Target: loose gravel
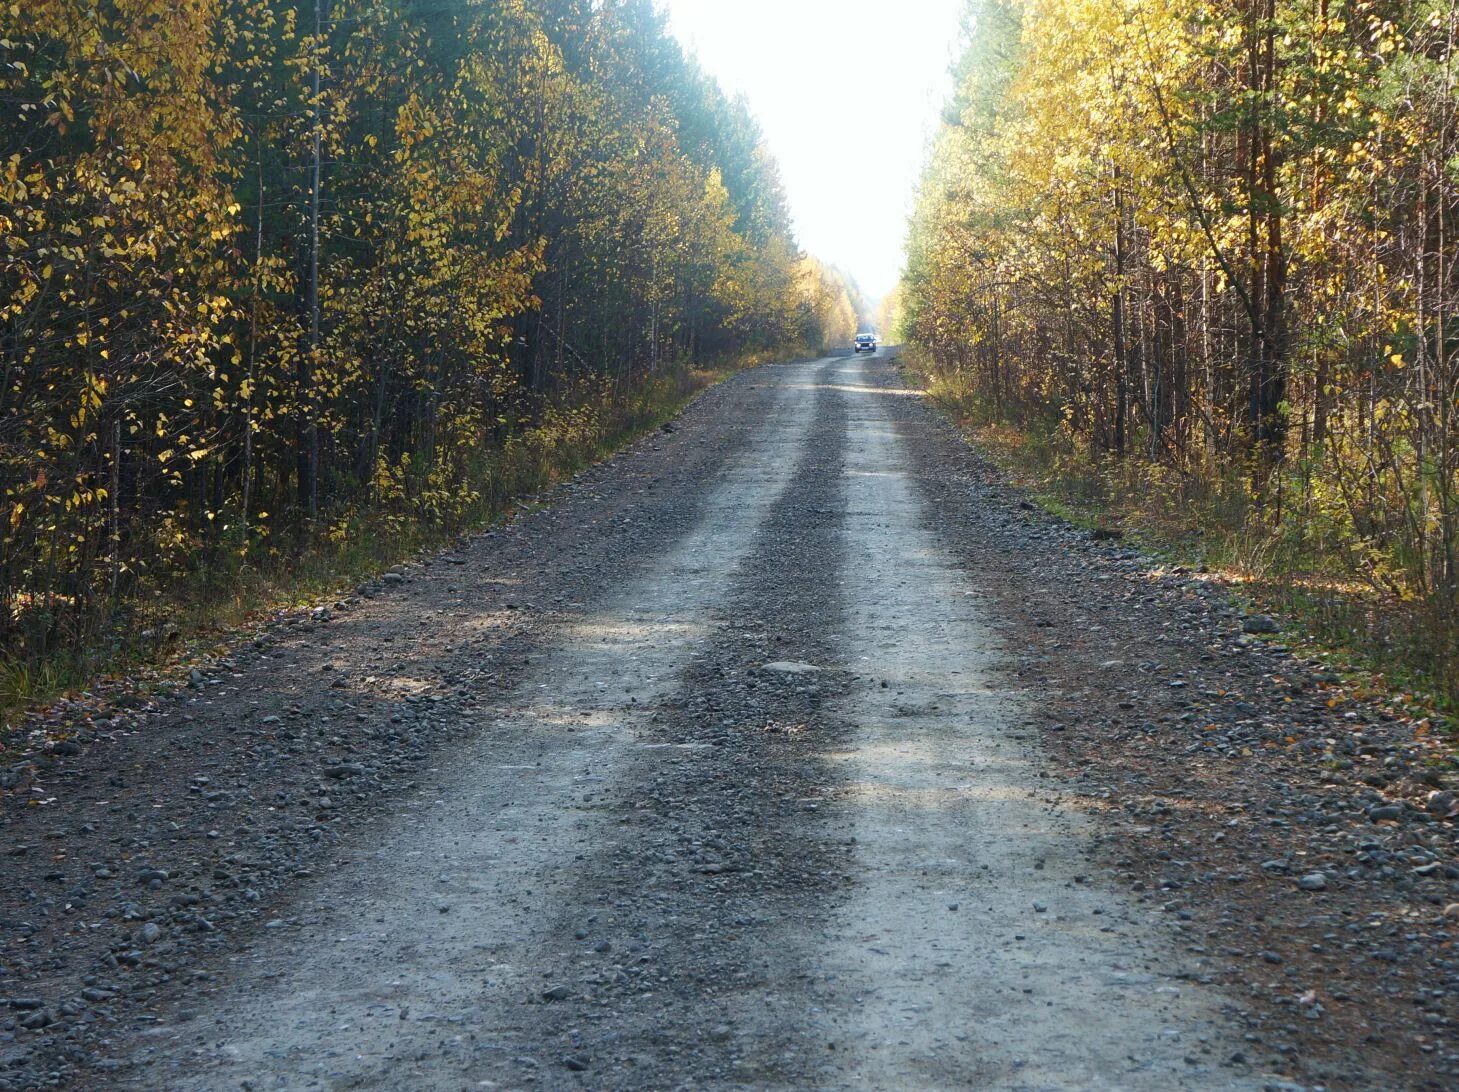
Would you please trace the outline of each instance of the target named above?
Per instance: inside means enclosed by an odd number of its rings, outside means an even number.
[[[57,705],[0,768],[0,1088],[900,1087],[1453,1087],[1459,1076],[1453,1026],[1459,893],[1452,751],[1402,715],[1353,697],[1325,663],[1296,658],[1281,645],[1280,621],[1244,615],[1209,574],[1172,570],[1118,543],[1100,542],[1030,506],[879,358],[756,369],[709,391],[678,422],[551,493],[512,522],[313,611],[284,614],[162,695]]]

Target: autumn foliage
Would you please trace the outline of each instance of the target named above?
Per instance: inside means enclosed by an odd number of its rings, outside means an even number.
[[[1459,355],[1454,318],[1459,191],[1455,43],[1459,14],[1446,0],[977,0],[968,7],[968,43],[916,215],[903,300],[905,327],[940,372],[969,390],[982,416],[1041,432],[1118,481],[1170,495],[1173,504],[1220,506],[1290,573],[1365,585],[1386,605],[1416,608],[1396,614],[1391,638],[1409,640],[1416,617],[1428,643],[1456,640],[1459,611]],[[1459,647],[1430,661],[1459,665]]]
[[[777,175],[752,118],[685,59],[647,0],[117,0],[26,0],[0,8],[0,655],[33,658],[121,625],[195,575],[292,555],[319,541],[365,533],[362,513],[446,527],[467,519],[543,427],[591,434],[606,427],[604,409],[687,364],[807,349],[855,332],[845,282],[797,252]]]

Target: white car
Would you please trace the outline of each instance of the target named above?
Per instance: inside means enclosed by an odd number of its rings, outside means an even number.
[[[858,354],[863,351],[871,352],[875,352],[877,347],[877,340],[874,334],[865,333],[857,335],[853,346],[854,352]]]

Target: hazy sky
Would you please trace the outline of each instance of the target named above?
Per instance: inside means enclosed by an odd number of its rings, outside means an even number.
[[[851,272],[869,296],[880,296],[895,284],[901,265],[906,223],[927,140],[950,85],[948,70],[955,54],[961,0],[660,0],[679,38],[730,93],[745,92],[779,162],[802,248]]]

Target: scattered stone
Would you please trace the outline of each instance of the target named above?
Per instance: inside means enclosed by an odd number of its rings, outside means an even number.
[[[1245,617],[1242,624],[1243,632],[1255,635],[1269,635],[1279,633],[1281,627],[1273,617],[1263,614],[1253,614]]]
[[[1441,877],[1456,865],[1452,792],[1459,761],[1407,747],[1412,734],[1401,718],[1390,722],[1366,699],[1322,691],[1316,683],[1339,683],[1339,676],[1274,651],[1271,643],[1232,635],[1238,621],[1247,633],[1275,634],[1230,606],[1219,581],[1168,584],[1132,551],[1090,548],[1082,532],[1048,519],[1020,519],[1001,492],[991,520],[1016,528],[1033,567],[1045,566],[1023,623],[1047,646],[1019,667],[1027,685],[1078,696],[1079,708],[1058,707],[1048,738],[1048,776],[1128,810],[1136,831],[1164,833],[1117,850],[1138,892],[1171,885],[1157,896],[1185,922],[1199,897],[1202,928],[1188,933],[1213,976],[1244,960],[1249,977],[1303,984],[1326,961],[1337,1017],[1355,1008],[1387,1042],[1375,1050],[1388,1065],[1395,1042],[1421,1067],[1426,1057],[1459,1059],[1446,1010],[1453,980],[1430,953],[1443,953],[1459,929],[1458,889]],[[352,779],[381,777],[414,790],[412,762],[436,754],[436,726],[422,723],[435,698],[395,691],[396,677],[430,677],[448,702],[516,686],[494,646],[449,620],[460,599],[435,601],[423,580],[421,616],[398,622],[389,606],[368,608],[382,624],[374,659],[358,657],[352,634],[342,631],[330,678],[362,683],[361,692],[322,691],[319,675],[304,676],[319,661],[322,632],[283,617],[270,625],[284,640],[257,642],[259,661],[210,663],[188,673],[189,692],[174,687],[155,720],[97,717],[91,721],[107,748],[152,739],[139,758],[89,773],[95,784],[53,777],[48,763],[0,768],[0,787],[7,790],[33,777],[58,806],[32,809],[7,832],[6,869],[30,882],[34,908],[7,916],[5,929],[28,942],[7,950],[0,964],[1,983],[45,992],[49,1008],[37,997],[21,997],[0,1022],[0,1090],[65,1085],[105,1087],[96,1074],[63,1072],[88,1049],[89,1035],[122,1033],[111,1021],[149,1023],[184,992],[195,991],[195,968],[214,923],[228,944],[230,928],[262,920],[260,910],[305,873],[297,863],[326,860],[332,840],[362,811],[355,802],[378,798]],[[694,829],[693,807],[671,771],[641,805],[674,825],[662,847],[676,879],[700,863],[711,877],[720,866],[690,836],[731,861],[732,878],[699,881],[701,889],[743,885],[751,892],[801,864],[766,855],[757,844],[742,850],[717,812],[715,830]],[[726,688],[803,695],[829,685],[821,677],[773,685],[764,676],[837,675],[834,668],[788,659],[750,667],[775,654],[834,664],[839,662],[804,625],[777,631],[754,620],[731,656],[704,658],[724,674]],[[600,974],[576,994],[610,1006],[644,988],[682,1008],[678,986],[685,956],[624,935],[612,960],[584,958]],[[1266,982],[1252,1004],[1250,1040],[1265,1070],[1269,1047],[1307,1052],[1301,1033],[1320,1008]],[[729,753],[751,723],[735,696],[722,705],[695,692],[685,713]],[[596,1060],[575,1040],[541,1055],[573,1073],[612,1066],[668,1064],[605,1047]],[[1418,984],[1436,997],[1411,1008],[1414,1027],[1397,1027],[1388,1015],[1387,981]],[[44,1059],[62,1075],[33,1082],[24,1067],[11,1073],[11,1050],[49,1042]],[[36,955],[43,941],[70,973],[92,965],[97,974],[57,992]],[[86,888],[81,915],[107,924],[88,937],[60,932],[81,918],[57,912],[74,888]],[[1348,932],[1364,920],[1352,910],[1407,907],[1409,915],[1389,918],[1377,932]],[[84,839],[71,808],[88,793],[110,805],[85,813],[103,831]],[[1224,832],[1211,842],[1201,814],[1213,783]],[[589,601],[574,587],[522,592],[575,607]],[[958,550],[957,535],[990,533],[975,520],[949,519],[949,550]],[[1215,1065],[1230,1053],[1217,1041],[1190,1054],[1201,1065]],[[148,886],[170,883],[164,911],[128,880]],[[1333,892],[1322,901],[1271,897],[1291,888]],[[1301,1029],[1268,1023],[1272,996]],[[326,777],[337,808],[324,817],[314,811]],[[1264,948],[1280,943],[1288,956],[1281,970],[1258,972],[1249,959],[1280,965],[1284,957]],[[542,992],[542,1001],[568,1001],[575,996],[564,983]],[[1015,625],[1018,605],[992,604],[991,615]],[[757,789],[737,782],[730,800],[755,803]],[[51,853],[50,838],[67,838],[68,860]],[[303,693],[272,687],[271,672],[283,683],[304,682]],[[127,937],[159,947],[118,952]],[[477,572],[451,573],[471,594]],[[204,770],[213,778],[211,789],[188,791]],[[1399,829],[1361,826],[1366,821],[1407,820]],[[890,687],[867,667],[860,685]],[[517,1082],[555,1083],[544,1074],[520,1073]],[[76,738],[91,753],[97,736],[82,728]],[[48,725],[46,739],[71,732],[69,724]],[[581,930],[585,949],[606,925]],[[801,809],[798,790],[786,794],[786,809]],[[89,1013],[81,1003],[114,1006],[115,1012]],[[643,530],[651,518],[634,509],[631,522]],[[1265,857],[1279,857],[1261,876],[1255,866]],[[381,581],[394,586],[410,579],[403,571]],[[1331,1073],[1333,1086],[1344,1084],[1340,1061]],[[1168,850],[1156,864],[1146,843]],[[521,1056],[516,1063],[534,1071],[538,1060]],[[1063,763],[1064,754],[1083,751],[1083,761]],[[1349,981],[1348,966],[1361,970],[1364,982]],[[1374,974],[1368,959],[1393,964]],[[1409,1030],[1424,1032],[1418,1047],[1408,1040]],[[614,948],[604,939],[592,949],[603,954]],[[832,883],[854,877],[827,870]],[[564,1014],[575,1006],[563,1005],[542,1015]],[[726,1029],[704,1027],[717,1040]],[[136,862],[167,866],[148,871]]]

